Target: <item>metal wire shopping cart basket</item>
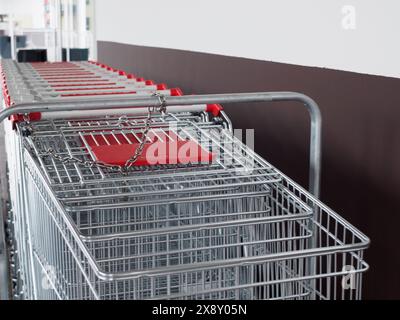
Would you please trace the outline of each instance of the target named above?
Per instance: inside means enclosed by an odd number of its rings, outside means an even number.
[[[50,110],[40,105],[34,110],[43,112],[41,121],[21,121],[17,123],[12,145],[18,166],[12,174],[19,174],[21,181],[15,221],[18,242],[21,247],[21,269],[24,279],[24,294],[26,298],[51,299],[335,299],[360,299],[362,290],[362,274],[369,268],[362,255],[369,242],[367,237],[255,153],[232,134],[229,121],[220,116],[210,116],[205,112],[189,112],[190,108],[165,109],[166,113],[136,114],[88,117],[61,119],[43,115]],[[133,165],[125,166],[129,157],[123,151],[141,148],[147,156],[152,147],[176,147],[175,154],[165,151],[163,161],[138,157]],[[166,98],[162,101],[155,96],[143,100],[115,101],[111,107],[155,105],[163,101],[164,107],[178,105],[185,97]],[[183,104],[221,102],[222,98],[196,96]],[[58,104],[59,112],[72,104]],[[246,100],[256,101],[255,95]],[[97,101],[85,103],[95,106]]]

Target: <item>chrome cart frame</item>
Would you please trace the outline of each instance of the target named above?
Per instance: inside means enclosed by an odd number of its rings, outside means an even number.
[[[187,106],[186,111],[190,112],[193,105],[217,103],[238,103],[288,101],[301,102],[309,111],[311,120],[309,189],[312,196],[253,152],[246,150],[246,155],[258,163],[258,177],[246,176],[239,189],[230,195],[230,190],[217,196],[222,205],[213,202],[212,185],[208,185],[208,192],[193,198],[193,190],[199,190],[199,184],[191,189],[187,198],[179,196],[176,200],[189,216],[177,216],[156,205],[167,205],[171,200],[162,198],[164,191],[151,200],[151,193],[145,194],[140,199],[136,192],[117,195],[107,194],[111,187],[104,185],[100,188],[105,192],[89,200],[73,189],[67,202],[56,193],[59,187],[61,196],[66,191],[54,181],[64,182],[57,165],[46,162],[38,147],[47,144],[44,131],[43,142],[36,140],[28,144],[34,152],[28,152],[21,140],[30,141],[19,134],[19,159],[23,193],[27,195],[21,203],[23,215],[15,220],[26,225],[28,244],[26,252],[22,254],[27,274],[31,275],[25,294],[27,298],[92,299],[138,299],[149,298],[210,299],[290,299],[294,298],[315,299],[361,299],[362,273],[369,268],[363,259],[363,250],[369,245],[369,239],[343,219],[317,200],[319,193],[321,146],[321,115],[315,102],[305,95],[291,92],[263,92],[256,93],[203,95],[163,97],[163,103],[167,113],[179,106]],[[148,108],[160,107],[160,97],[149,97],[85,100],[18,104],[0,112],[0,122],[11,115],[40,112],[43,119],[53,119],[65,115],[64,110],[81,118],[84,110],[109,110],[133,107],[135,117],[146,114]],[[128,207],[123,220],[111,220],[113,210]],[[43,278],[43,271],[52,290],[41,290],[39,279]],[[195,208],[212,208],[213,215],[199,216]],[[212,124],[200,123],[197,130],[206,134]],[[215,186],[215,190],[228,190],[234,182],[227,179],[223,188]],[[101,201],[117,197],[125,200],[120,204],[115,200],[111,205]],[[28,203],[36,203],[36,212],[27,212]],[[111,178],[114,185],[117,180],[129,185],[127,178]],[[102,174],[106,184],[111,175],[106,172]],[[47,265],[53,266],[56,270],[46,270]],[[245,198],[238,196],[241,189]],[[228,119],[226,127],[232,127]],[[77,177],[84,178],[82,171]],[[42,237],[32,236],[31,232]]]

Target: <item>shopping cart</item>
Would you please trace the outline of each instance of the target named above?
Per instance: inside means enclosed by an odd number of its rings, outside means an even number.
[[[317,196],[319,187],[319,155],[320,123],[318,108],[310,98],[294,93],[259,93],[197,96],[136,95],[124,98],[109,98],[72,101],[68,99],[53,101],[41,95],[42,102],[11,106],[0,113],[0,121],[12,114],[23,115],[15,118],[15,131],[9,126],[10,139],[8,149],[15,164],[9,179],[20,179],[23,183],[11,185],[16,190],[14,220],[17,243],[21,247],[20,260],[24,298],[34,299],[361,299],[362,274],[369,268],[362,256],[370,241],[367,237],[233,136],[229,119],[217,103],[293,100],[302,102],[309,110],[312,118],[310,190]],[[107,79],[109,73],[116,73],[108,67],[93,63],[82,64],[97,75],[106,70],[100,79]],[[62,65],[68,70],[80,63]]]
[[[136,78],[131,74],[127,74],[118,70],[105,69],[89,63],[70,63],[49,67],[50,64],[39,64],[44,66],[38,66],[38,64],[24,63],[16,65],[15,63],[9,62],[3,66],[8,75],[7,84],[7,91],[8,101],[12,96],[14,103],[25,101],[42,101],[79,99],[83,97],[94,97],[103,98],[110,95],[117,95],[121,97],[133,95],[145,95],[157,93],[167,96],[170,95],[174,96],[181,95],[181,91],[177,88],[167,89],[166,84],[156,84],[152,81],[141,78]]]

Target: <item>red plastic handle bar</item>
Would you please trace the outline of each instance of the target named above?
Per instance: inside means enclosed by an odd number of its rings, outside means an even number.
[[[99,90],[116,89],[126,89],[126,87],[122,86],[111,86],[109,87],[99,87],[87,88],[89,87],[83,88],[68,88],[56,89],[54,90],[58,92],[67,91],[76,91],[93,90]]]
[[[97,86],[112,85],[116,85],[116,83],[114,82],[107,82],[107,81],[104,83],[99,82],[91,83],[78,83],[80,84],[72,83],[65,84],[49,85],[54,88],[65,87],[79,87],[86,86],[84,87],[91,86]]]
[[[57,76],[51,76],[41,77],[45,80],[70,80],[74,79],[78,80],[89,79],[101,79],[101,77],[99,76],[88,76],[84,75],[80,76],[66,76],[64,77],[59,75]]]
[[[223,107],[219,104],[208,104],[207,107],[206,112],[208,112],[212,114],[216,117],[220,115],[220,114],[223,109]]]
[[[87,81],[85,80],[92,82],[98,82],[98,83],[102,82],[102,83],[110,81],[107,79],[78,79],[72,80],[68,79],[66,80],[47,80],[47,82],[51,84],[52,83],[60,83],[60,82],[64,83],[80,81]]]
[[[129,94],[136,94],[136,91],[128,91],[126,92],[108,92],[90,93],[77,93],[65,94],[61,94],[61,97],[69,97],[86,96],[91,96],[108,95],[112,95]]]

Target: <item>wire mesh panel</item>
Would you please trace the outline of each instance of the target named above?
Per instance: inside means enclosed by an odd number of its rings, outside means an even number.
[[[119,299],[161,298],[234,299],[329,298],[356,298],[360,296],[361,274],[367,267],[362,257],[362,251],[367,244],[367,239],[332,212],[318,206],[318,221],[312,218],[312,211],[293,195],[289,190],[304,193],[288,180],[288,187],[284,189],[280,183],[272,183],[272,192],[265,196],[264,211],[256,213],[246,212],[226,217],[216,217],[210,223],[201,223],[203,218],[195,212],[190,220],[198,223],[188,223],[188,218],[182,218],[183,223],[175,226],[159,227],[153,222],[146,224],[145,220],[136,224],[148,227],[141,231],[113,232],[90,235],[80,233],[86,231],[86,223],[78,226],[55,198],[32,160],[27,155],[29,178],[34,185],[29,194],[38,205],[31,219],[35,221],[33,233],[42,235],[34,241],[34,249],[43,265],[53,271],[53,278],[57,280],[52,288],[63,298],[76,299],[86,298]],[[349,288],[342,285],[346,277],[350,278]],[[44,290],[39,282],[36,291]]]
[[[361,273],[367,269],[362,253],[369,241],[356,229],[320,203],[232,136],[229,131],[216,124],[172,117],[154,119],[152,139],[167,134],[174,127],[175,138],[192,139],[216,156],[210,164],[137,166],[125,173],[93,166],[88,168],[82,163],[59,163],[44,151],[50,147],[66,156],[92,159],[89,146],[81,141],[87,136],[106,140],[108,135],[135,134],[143,119],[118,124],[118,119],[106,119],[95,121],[72,121],[46,122],[34,124],[33,133],[26,141],[25,161],[29,201],[38,209],[30,216],[32,233],[41,236],[33,239],[33,250],[36,261],[41,267],[42,277],[37,279],[35,289],[38,297],[47,295],[39,281],[44,275],[59,299],[307,299],[360,298],[362,281]]]

